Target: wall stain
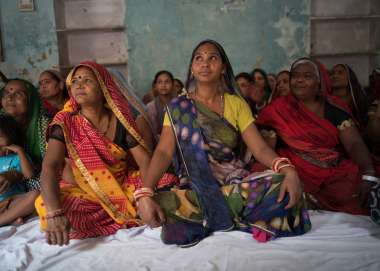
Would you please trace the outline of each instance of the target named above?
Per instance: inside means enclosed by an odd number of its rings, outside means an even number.
[[[297,32],[302,26],[301,24],[291,19],[286,15],[279,18],[279,20],[273,24],[274,28],[279,30],[280,34],[275,40],[276,43],[282,48],[283,48],[289,58],[289,59],[293,59],[297,55],[300,53],[300,44],[296,36]]]
[[[0,63],[0,69],[9,77],[14,77],[18,76],[31,81],[37,83],[40,72],[53,66],[58,64],[58,56],[57,41],[55,32],[54,1],[44,1],[44,4],[38,5],[38,8],[32,12],[20,12],[13,1],[0,1],[0,5],[1,13],[7,15],[7,19],[1,16],[1,26],[4,52],[6,61]]]

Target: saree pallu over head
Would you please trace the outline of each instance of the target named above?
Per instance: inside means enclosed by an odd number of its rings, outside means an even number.
[[[264,126],[268,126],[276,130],[276,132],[283,141],[296,152],[305,153],[312,159],[327,165],[334,165],[339,161],[341,154],[336,148],[339,143],[339,130],[329,121],[321,118],[307,109],[301,102],[297,100],[293,94],[289,93],[287,96],[278,98],[269,106],[262,111],[259,115],[256,124]],[[324,100],[332,105],[341,109],[351,115],[347,105],[343,101],[336,97],[330,95],[331,91],[331,86],[328,74],[326,70],[322,64],[313,62],[311,59],[303,58],[294,63],[291,70],[293,70],[298,63],[309,63],[313,65],[316,70],[317,76],[320,81],[320,94]]]
[[[97,131],[86,118],[79,113],[79,106],[71,95],[70,101],[65,105],[64,110],[60,111],[55,117],[50,127],[57,124],[62,128],[68,153],[72,166],[74,175],[78,185],[84,191],[90,195],[98,199],[100,204],[113,220],[120,224],[124,224],[135,221],[136,213],[135,207],[131,204],[133,188],[127,193],[122,189],[122,185],[126,178],[131,176],[125,175],[135,170],[128,159],[129,155],[120,147],[115,144]],[[97,79],[106,102],[107,106],[134,139],[142,146],[147,149],[146,145],[136,128],[136,124],[130,110],[128,102],[122,93],[117,83],[108,71],[102,66],[93,62],[87,61],[81,63],[71,71],[67,78],[67,87],[71,88],[71,80],[76,70],[80,67],[87,67],[93,72]],[[126,173],[126,166],[131,170]]]
[[[25,149],[28,154],[36,165],[40,165],[42,162],[46,147],[46,130],[50,121],[44,112],[37,88],[33,84],[26,80],[17,78],[9,79],[8,82],[15,80],[21,82],[24,86],[26,90],[27,97],[28,103],[28,109],[27,113],[28,119],[28,124],[26,132],[26,136]],[[6,87],[3,87],[0,91],[0,97],[2,94]]]
[[[349,65],[345,64],[338,64],[333,67],[342,66],[347,74],[349,94],[352,100],[352,104],[351,109],[360,127],[365,127],[367,123],[368,119],[368,112],[369,100],[366,93],[362,87],[355,73]],[[329,94],[333,95],[333,89]]]
[[[353,199],[353,195],[357,193],[357,186],[360,179],[358,167],[350,160],[344,158],[344,155],[338,146],[340,145],[339,130],[329,121],[318,116],[309,110],[290,93],[288,96],[279,98],[274,101],[262,111],[259,115],[256,123],[264,128],[267,127],[276,131],[277,136],[283,140],[287,146],[278,150],[279,155],[288,157],[295,165],[303,183],[305,192],[312,193],[316,193],[321,196],[318,199],[324,207],[331,210],[342,211],[353,213],[365,213],[356,199]],[[302,61],[311,62],[317,67],[321,85],[321,95],[326,102],[344,111],[352,116],[346,104],[338,98],[330,95],[331,89],[327,72],[322,65],[315,63],[308,59],[302,59]]]

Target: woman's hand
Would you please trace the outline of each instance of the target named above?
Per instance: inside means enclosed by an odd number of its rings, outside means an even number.
[[[20,146],[13,144],[12,145],[6,146],[3,147],[4,150],[6,150],[6,155],[10,154],[9,153],[9,151],[14,153],[19,154],[25,150]]]
[[[143,197],[138,200],[138,212],[140,217],[143,221],[145,223],[151,227],[152,228],[161,226],[165,223],[166,219],[164,213],[158,204],[150,197]]]
[[[300,180],[296,170],[290,167],[285,167],[287,168],[283,168],[280,172],[284,174],[285,176],[281,186],[279,195],[277,201],[277,202],[281,202],[284,198],[286,193],[289,193],[289,197],[290,197],[289,201],[285,208],[285,209],[289,209],[293,207],[298,201],[300,198],[302,194],[302,189]]]
[[[63,215],[47,219],[47,224],[46,235],[45,233],[46,240],[49,245],[58,245],[60,246],[69,244],[69,240],[70,224],[66,216]]]
[[[10,182],[7,177],[2,174],[0,174],[0,194],[5,193],[9,188],[11,183]]]

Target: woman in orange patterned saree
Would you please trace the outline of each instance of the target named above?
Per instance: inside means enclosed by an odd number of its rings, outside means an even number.
[[[79,239],[113,234],[120,228],[142,225],[137,216],[133,193],[140,185],[150,160],[149,152],[137,129],[129,107],[128,101],[123,94],[121,85],[102,65],[87,61],[80,64],[72,70],[67,79],[67,84],[70,94],[70,100],[62,111],[57,114],[49,127],[48,136],[48,146],[42,168],[41,179],[42,194],[36,201],[35,205],[40,218],[41,227],[46,233],[47,243],[60,245],[68,244],[69,239]],[[175,180],[175,176],[165,175],[161,180],[161,186],[165,186]],[[65,157],[70,161],[63,171],[62,178],[59,173],[63,168]]]

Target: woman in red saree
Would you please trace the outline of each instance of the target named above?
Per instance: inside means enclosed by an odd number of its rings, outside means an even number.
[[[130,110],[128,101],[123,94],[121,85],[104,67],[96,63],[87,61],[80,64],[72,70],[67,79],[67,84],[70,94],[70,100],[62,111],[57,114],[49,127],[48,136],[48,148],[43,163],[41,177],[42,196],[37,199],[35,205],[41,221],[41,228],[46,231],[46,237],[48,244],[68,245],[69,239],[79,239],[113,234],[120,228],[142,225],[137,216],[133,193],[140,185],[150,160],[149,151],[146,146],[138,131]],[[62,174],[65,184],[58,187],[59,173],[63,167],[66,156],[70,162]],[[159,184],[163,186],[175,180],[174,176],[165,175]]]
[[[369,153],[360,136],[350,112],[341,100],[328,94],[330,89],[327,73],[323,66],[309,59],[303,58],[292,64],[290,80],[291,92],[288,96],[279,98],[274,101],[261,112],[256,122],[262,129],[262,134],[276,145],[278,153],[282,156],[288,157],[295,166],[304,186],[304,190],[318,208],[355,214],[368,214],[368,193],[370,186],[369,177],[373,177],[375,173]]]

